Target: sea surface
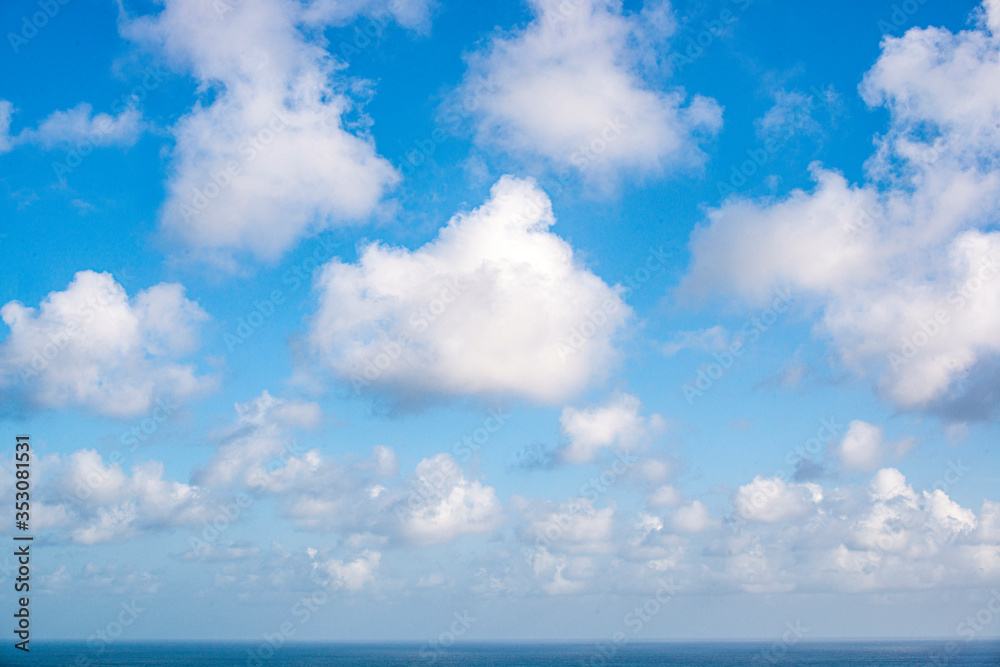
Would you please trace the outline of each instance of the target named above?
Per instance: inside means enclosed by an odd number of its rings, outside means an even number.
[[[462,644],[440,651],[418,644],[382,644],[304,643],[281,646],[271,654],[258,643],[115,643],[99,652],[83,643],[63,642],[44,643],[32,640],[30,655],[6,646],[0,648],[0,665],[133,667],[158,666],[183,667],[193,666],[302,667],[330,666],[357,667],[391,667],[417,665],[441,667],[467,666],[578,667],[611,667],[667,665],[707,667],[725,667],[749,665],[807,665],[829,667],[902,665],[967,666],[1000,665],[1000,642],[953,642],[937,641],[915,642],[810,642],[788,647],[767,643],[637,643],[618,646],[587,644]]]

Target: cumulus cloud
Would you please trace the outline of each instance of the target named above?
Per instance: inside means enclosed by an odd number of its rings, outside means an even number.
[[[671,518],[673,528],[677,531],[684,533],[697,533],[702,532],[718,525],[718,521],[712,518],[709,510],[701,501],[695,500],[676,509]]]
[[[68,110],[54,112],[40,122],[37,127],[25,129],[13,137],[10,133],[11,118],[15,108],[9,101],[0,100],[0,154],[13,150],[18,145],[36,144],[46,148],[87,145],[99,147],[112,146],[131,146],[138,140],[145,128],[141,112],[133,108],[125,109],[115,116],[105,113],[94,114],[91,104],[81,103]]]
[[[986,499],[978,513],[948,496],[948,488],[967,471],[958,461],[932,490],[917,490],[897,468],[882,468],[862,483],[839,486],[795,483],[759,475],[732,496],[732,515],[715,518],[704,502],[676,499],[676,508],[661,516],[645,511],[630,514],[613,506],[598,508],[590,498],[572,498],[560,504],[546,499],[514,496],[509,505],[516,522],[515,538],[522,558],[512,561],[502,577],[504,590],[513,590],[529,581],[529,588],[550,595],[593,594],[604,591],[645,590],[665,571],[681,582],[688,593],[745,592],[749,593],[917,591],[939,586],[980,586],[994,583],[1000,574],[1000,504]]]
[[[158,461],[135,462],[130,474],[125,472],[119,462],[113,458],[106,462],[98,452],[87,448],[67,455],[50,455],[39,460],[39,478],[45,480],[38,498],[34,504],[34,527],[44,531],[54,531],[74,543],[85,545],[122,541],[153,531],[203,522],[212,508],[204,491],[195,486],[164,479],[164,464]]]
[[[294,487],[298,474],[315,469],[320,461],[317,451],[303,452],[291,436],[291,430],[298,428],[309,428],[317,425],[321,417],[319,406],[315,403],[276,398],[265,391],[258,397],[246,403],[235,404],[237,416],[234,424],[219,435],[220,443],[207,465],[195,472],[194,479],[201,484],[222,487],[236,483],[249,488],[285,489]]]
[[[94,114],[90,104],[82,103],[68,110],[55,112],[46,118],[35,128],[22,131],[17,137],[15,141],[19,143],[36,143],[48,148],[58,145],[76,145],[84,141],[99,147],[112,145],[129,146],[135,143],[144,129],[140,111],[133,109],[125,109],[117,117],[104,113]]]
[[[523,519],[520,534],[522,541],[531,547],[532,552],[537,553],[543,551],[576,554],[589,554],[612,553],[615,549],[612,538],[615,530],[615,508],[609,507],[598,509],[589,497],[574,498],[558,504],[545,500],[515,497],[511,503]]]
[[[338,559],[314,560],[313,565],[318,582],[329,588],[338,589],[342,588],[351,591],[361,590],[374,579],[375,574],[379,567],[381,559],[381,552],[365,550],[355,560],[346,562]]]
[[[159,214],[164,230],[209,257],[243,250],[267,260],[275,259],[302,237],[329,227],[366,218],[375,211],[384,194],[400,178],[389,162],[379,156],[362,123],[350,120],[367,86],[337,73],[343,66],[328,53],[315,31],[386,3],[355,2],[336,10],[327,2],[305,4],[288,0],[231,3],[206,3],[199,0],[168,0],[159,14],[122,21],[121,34],[162,54],[176,69],[192,74],[209,97],[195,104],[173,127],[175,141],[166,199]],[[406,20],[418,20],[420,2],[404,3]]]
[[[305,9],[304,18],[309,24],[336,25],[346,23],[354,16],[363,15],[380,20],[390,16],[401,25],[415,29],[427,29],[431,12],[437,4],[436,0],[312,0]]]
[[[560,167],[572,167],[601,180],[620,170],[652,172],[672,167],[698,165],[704,160],[699,141],[721,127],[721,108],[714,100],[697,95],[689,100],[681,88],[663,90],[646,82],[642,66],[655,59],[674,26],[668,10],[659,3],[651,3],[642,14],[622,14],[621,4],[610,0],[531,0],[535,19],[524,29],[496,36],[482,49],[468,56],[468,71],[454,103],[474,112],[476,142],[522,156],[538,156]]]
[[[723,351],[729,347],[731,338],[728,332],[724,327],[718,325],[703,330],[689,331],[680,331],[675,335],[673,340],[663,345],[663,352],[667,357],[672,356],[685,349],[691,349],[712,352]]]
[[[896,443],[889,443],[885,442],[882,428],[860,420],[854,420],[848,425],[848,429],[838,448],[838,452],[841,463],[845,469],[869,472],[878,468],[886,457],[891,454],[898,458],[908,452],[913,443],[912,439],[903,440]]]
[[[13,114],[13,106],[11,102],[4,100],[0,100],[0,154],[6,153],[13,149],[13,141],[9,132],[12,114]]]
[[[412,506],[408,503],[403,524],[403,531],[415,544],[435,544],[449,541],[460,535],[490,532],[498,526],[502,519],[502,508],[494,488],[483,485],[479,480],[468,480],[450,454],[441,454],[418,463],[415,470],[416,480],[414,487],[421,499]]]
[[[319,407],[314,403],[274,397],[266,392],[246,403],[236,405],[236,421],[216,435],[218,443],[215,454],[203,468],[195,471],[194,480],[208,489],[238,491],[276,498],[283,514],[299,528],[317,531],[336,531],[346,536],[347,542],[361,545],[391,542],[421,546],[447,542],[466,534],[488,533],[501,525],[504,511],[494,488],[468,476],[448,453],[420,460],[410,477],[400,477],[400,463],[393,448],[377,444],[368,457],[347,456],[340,459],[324,454],[320,448],[304,449],[294,437],[294,430],[313,427],[320,421]]]
[[[654,509],[677,506],[682,502],[683,496],[675,486],[667,484],[657,488],[647,496],[647,504]]]
[[[840,444],[839,453],[841,462],[846,468],[867,471],[875,470],[880,464],[882,457],[882,444],[883,436],[881,428],[856,419],[849,424],[848,430]]]
[[[559,453],[563,461],[574,464],[589,463],[596,459],[604,449],[615,447],[623,451],[629,451],[638,445],[642,440],[663,430],[666,421],[658,414],[647,417],[640,416],[641,402],[637,397],[620,393],[611,397],[605,405],[580,409],[569,407],[564,409],[560,417],[561,432],[569,441]]]
[[[19,398],[31,406],[49,408],[75,407],[102,415],[124,418],[148,413],[155,401],[167,398],[181,400],[213,387],[212,379],[198,375],[195,365],[178,362],[197,348],[199,327],[209,316],[196,304],[185,297],[182,285],[161,283],[136,294],[132,300],[110,274],[84,271],[77,273],[65,291],[50,293],[36,309],[12,300],[0,309],[0,316],[11,331],[0,345],[0,387],[6,393],[17,391]]]
[[[991,83],[1000,75],[1000,41],[994,29],[1000,7],[987,3],[979,27],[955,34],[940,28],[912,29],[902,36],[885,38],[881,56],[865,77],[860,91],[867,104],[887,107],[892,121],[886,134],[878,138],[876,152],[865,164],[865,183],[853,186],[840,174],[816,163],[811,167],[816,186],[810,191],[797,190],[778,200],[751,200],[733,196],[708,214],[708,221],[691,235],[692,264],[680,290],[687,294],[732,293],[751,302],[763,302],[775,289],[788,287],[816,306],[821,318],[817,331],[831,342],[843,363],[859,375],[872,376],[882,393],[901,408],[933,411],[957,419],[983,418],[995,407],[984,398],[999,381],[995,364],[1000,348],[994,332],[1000,324],[1000,234],[993,228],[1000,211],[1000,95]]]
[[[446,395],[485,396],[508,393],[551,404],[573,395],[607,372],[617,360],[615,338],[631,312],[616,290],[579,264],[570,245],[548,230],[555,223],[548,198],[530,181],[504,177],[492,187],[490,200],[479,208],[453,217],[435,240],[413,251],[373,244],[361,249],[356,265],[332,260],[318,276],[319,307],[310,323],[308,340],[320,364],[359,391],[382,390],[404,400]]]
[[[810,483],[789,483],[778,477],[765,477],[758,474],[751,483],[740,487],[732,499],[732,503],[737,515],[745,520],[769,523],[781,522],[801,518],[816,510],[816,505],[822,498],[822,490],[818,485]]]

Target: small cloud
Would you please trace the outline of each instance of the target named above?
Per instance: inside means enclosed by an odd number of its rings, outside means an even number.
[[[556,461],[556,448],[552,447],[540,442],[533,442],[525,446],[516,453],[516,461],[507,467],[508,471],[521,471],[548,470],[554,468]]]
[[[801,458],[795,462],[795,468],[792,479],[796,482],[809,482],[829,477],[829,472],[826,466],[823,462],[819,462],[806,458]]]
[[[76,209],[79,214],[83,215],[95,210],[96,207],[92,204],[81,199],[74,199],[69,203]]]
[[[796,388],[806,379],[814,375],[814,370],[810,365],[804,362],[796,361],[788,365],[778,373],[762,381],[755,386],[755,389],[771,390],[778,389],[792,389]]]
[[[665,356],[670,357],[685,349],[701,350],[708,352],[719,352],[730,347],[730,336],[724,327],[717,325],[707,329],[690,331],[681,331],[676,334],[673,340],[665,344],[662,349]]]

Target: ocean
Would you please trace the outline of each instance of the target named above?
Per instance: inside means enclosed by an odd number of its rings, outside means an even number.
[[[540,644],[490,643],[456,645],[440,652],[419,644],[298,643],[280,647],[269,656],[259,643],[118,643],[109,645],[100,653],[81,642],[32,642],[29,655],[5,645],[0,651],[1,664],[53,667],[183,667],[203,665],[222,667],[312,667],[325,666],[376,667],[429,666],[614,667],[668,665],[699,667],[730,667],[752,665],[807,665],[823,667],[905,665],[947,666],[952,667],[1000,665],[1000,641],[960,642],[933,641],[865,642],[810,642],[787,647],[770,643],[733,642],[729,643],[636,643],[620,646],[615,650],[606,644],[602,649],[594,644]]]

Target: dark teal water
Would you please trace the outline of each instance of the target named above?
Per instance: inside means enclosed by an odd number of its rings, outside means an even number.
[[[421,665],[440,667],[472,666],[477,667],[511,666],[532,667],[606,666],[613,667],[667,665],[699,667],[731,667],[749,665],[809,665],[827,667],[905,665],[926,665],[955,667],[1000,665],[1000,642],[939,642],[861,642],[805,643],[786,648],[767,643],[638,643],[614,647],[591,644],[465,644],[441,652],[420,644],[296,644],[279,647],[269,658],[267,649],[255,643],[116,643],[99,652],[83,643],[32,643],[30,655],[6,646],[0,649],[0,664],[54,667],[150,667],[157,666],[184,667],[202,665],[221,667],[315,667],[319,666],[386,667]]]

